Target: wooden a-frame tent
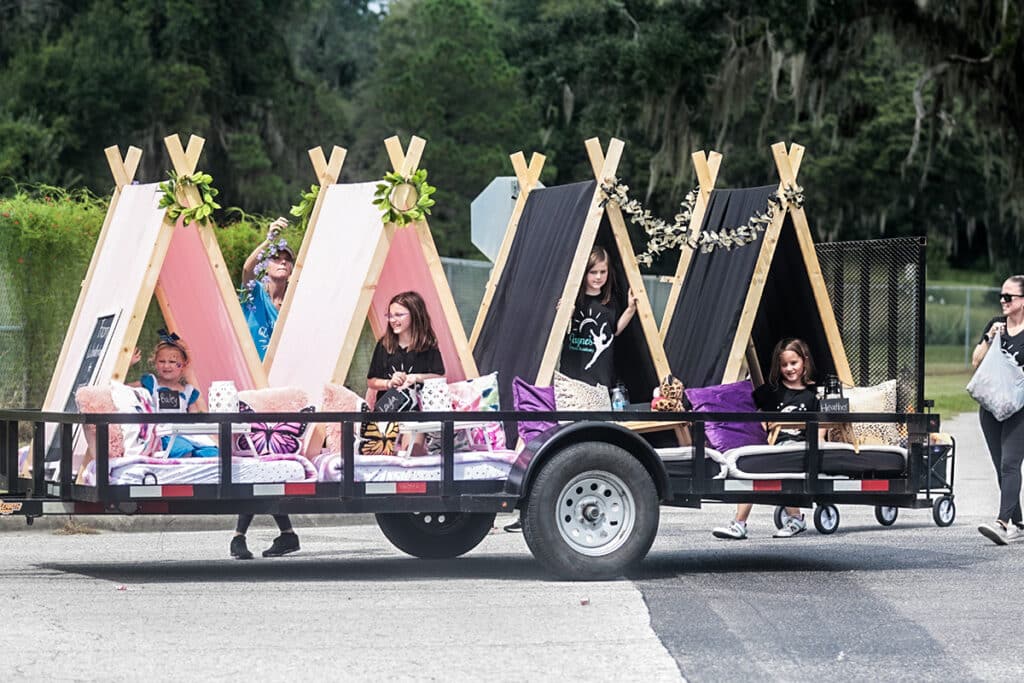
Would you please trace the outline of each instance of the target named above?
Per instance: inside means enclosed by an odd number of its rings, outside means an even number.
[[[400,228],[382,221],[380,209],[372,204],[378,182],[338,183],[346,151],[335,145],[328,161],[319,147],[309,151],[320,188],[264,363],[272,386],[299,386],[313,397],[319,397],[324,382],[345,383],[365,321],[369,320],[374,337],[380,338],[386,329],[387,302],[397,293],[414,289],[424,298],[446,367],[446,378],[454,381],[477,376],[476,367],[429,226],[425,220]],[[393,170],[408,178],[417,170],[426,142],[414,135],[406,152],[397,137],[386,139],[385,145]]]
[[[788,152],[781,141],[771,147],[780,180],[778,186],[715,191],[714,187],[721,161],[720,154],[697,152],[692,156],[700,188],[690,224],[689,243],[695,243],[703,231],[721,232],[745,224],[752,215],[766,212],[772,194],[779,198],[771,221],[752,243],[728,249],[718,246],[708,253],[684,245],[660,329],[664,347],[674,371],[688,387],[740,381],[749,373],[755,385],[765,381],[774,345],[783,337],[800,337],[808,343],[818,367],[818,378],[835,373],[845,384],[852,384],[852,375],[816,252],[802,201],[795,201],[796,179],[805,148],[794,143]]]
[[[131,146],[123,159],[116,145],[104,150],[116,184],[42,408],[46,411],[76,411],[75,392],[80,386],[125,380],[136,345],[146,357],[159,340],[138,338],[154,294],[168,329],[179,335],[189,350],[190,362],[185,377],[205,395],[212,380],[233,380],[240,390],[266,386],[266,377],[217,242],[213,226],[171,221],[159,204],[162,194],[158,183],[134,184],[133,179],[143,152]],[[194,174],[205,140],[193,135],[184,149],[177,134],[164,139],[173,168],[181,176]],[[197,206],[201,200],[196,187],[179,184],[177,200],[186,207]],[[58,456],[50,449],[48,463]],[[81,453],[85,445],[78,445],[75,454]]]
[[[619,311],[625,306],[627,292],[630,287],[638,299],[637,315],[613,345],[618,372],[633,401],[649,400],[654,386],[670,371],[621,210],[614,202],[605,203],[601,183],[613,182],[624,147],[623,141],[612,138],[606,155],[596,137],[585,142],[594,177],[593,181],[536,189],[545,158],[534,153],[528,167],[521,151],[511,157],[519,185],[519,194],[502,244],[488,281],[470,341],[480,372],[499,371],[502,405],[511,408],[511,384],[516,375],[538,385],[548,385],[553,378],[591,250],[596,243],[607,248],[617,278]]]

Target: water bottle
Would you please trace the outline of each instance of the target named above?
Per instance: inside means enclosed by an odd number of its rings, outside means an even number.
[[[611,396],[612,411],[622,412],[626,410],[629,403],[628,397],[628,393],[624,386],[619,382],[612,391]]]

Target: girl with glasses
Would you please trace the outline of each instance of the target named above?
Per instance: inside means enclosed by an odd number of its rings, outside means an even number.
[[[375,347],[369,367],[367,385],[369,389],[376,391],[378,399],[390,389],[408,389],[428,379],[445,376],[445,367],[425,303],[417,292],[408,291],[395,295],[389,302],[387,316],[387,329]]]
[[[1000,489],[1000,506],[997,520],[991,524],[983,524],[978,527],[980,533],[999,545],[1004,545],[1024,534],[1020,501],[1021,485],[1021,468],[1024,457],[1024,409],[1001,422],[982,406],[979,410],[982,430],[994,464]],[[1000,299],[1002,314],[989,321],[973,353],[972,362],[976,369],[999,334],[1001,348],[1012,356],[1020,365],[1024,366],[1024,275],[1016,275],[1009,278],[1002,284]]]

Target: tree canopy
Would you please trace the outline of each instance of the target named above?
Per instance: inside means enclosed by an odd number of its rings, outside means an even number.
[[[695,149],[715,149],[725,154],[718,186],[772,183],[774,173],[767,145],[778,140],[798,141],[809,149],[800,175],[814,227],[824,240],[927,234],[933,263],[1006,271],[1024,250],[1024,0],[834,0],[817,2],[717,0],[257,0],[251,2],[120,0],[20,0],[0,8],[0,193],[19,183],[45,183],[106,193],[111,183],[100,148],[131,143],[145,150],[140,178],[159,180],[166,166],[160,140],[171,132],[196,133],[208,139],[201,168],[213,175],[226,204],[261,213],[284,213],[313,178],[305,150],[316,145],[342,144],[351,150],[343,176],[371,180],[389,170],[380,140],[391,134],[417,134],[429,140],[422,163],[439,192],[431,223],[442,254],[479,257],[469,240],[469,201],[496,175],[509,175],[508,153],[519,149],[547,154],[544,182],[559,183],[589,178],[583,139],[616,135],[628,143],[620,174],[634,196],[660,215],[670,216],[695,182],[688,155]]]

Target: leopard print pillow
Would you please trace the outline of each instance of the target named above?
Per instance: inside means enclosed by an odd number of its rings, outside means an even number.
[[[561,411],[611,411],[611,404],[609,390],[602,385],[591,385],[581,381],[570,378],[556,371],[554,378],[554,386],[556,410]]]
[[[849,400],[851,413],[862,412],[891,413],[896,411],[897,384],[895,379],[868,387],[854,387],[845,389],[844,394]],[[901,442],[900,425],[896,423],[855,423],[852,429],[859,444],[893,445],[898,446]],[[834,428],[829,431],[829,441],[843,441],[840,430]]]

